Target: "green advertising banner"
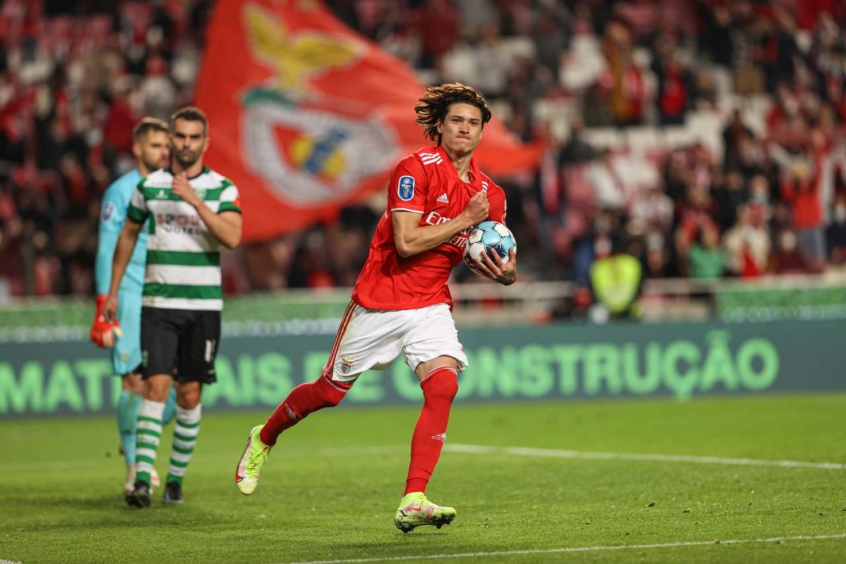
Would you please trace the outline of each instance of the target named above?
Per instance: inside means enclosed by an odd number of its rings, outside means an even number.
[[[460,375],[459,401],[520,400],[664,395],[684,399],[705,394],[728,394],[846,389],[842,338],[846,333],[846,320],[751,324],[690,323],[674,324],[555,325],[461,330],[460,337],[470,360],[470,367]],[[101,413],[114,409],[120,389],[120,379],[112,376],[107,354],[86,341],[0,344],[0,417]],[[318,377],[334,338],[328,335],[224,336],[216,367],[219,381],[203,390],[204,409],[274,407],[298,383]],[[400,359],[386,371],[364,373],[348,395],[345,404],[356,405],[419,403],[422,395],[414,375]]]
[[[740,282],[721,284],[714,293],[717,317],[722,321],[735,323],[754,322],[766,322],[790,320],[806,321],[811,320],[846,320],[846,285],[815,285],[811,283],[802,286],[768,287]]]

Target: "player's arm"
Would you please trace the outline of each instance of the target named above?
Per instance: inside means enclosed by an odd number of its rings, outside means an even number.
[[[112,265],[112,273],[109,292],[103,307],[103,314],[107,322],[113,323],[117,320],[118,293],[121,281],[135,248],[140,232],[143,227],[143,220],[139,222],[130,215],[121,230],[115,249]]]
[[[185,173],[181,173],[173,179],[173,193],[194,207],[209,230],[223,246],[231,250],[236,248],[240,243],[242,235],[242,216],[234,207],[232,211],[224,211],[217,213],[211,210],[192,188]]]
[[[95,265],[95,273],[96,291],[98,296],[108,294],[111,280],[112,264],[114,253],[120,233],[125,222],[125,203],[121,204],[116,198],[110,196],[108,191],[103,201],[98,232],[98,244]]]
[[[399,255],[403,257],[409,257],[434,248],[442,244],[461,232],[485,219],[488,213],[488,202],[485,193],[479,192],[473,196],[461,214],[450,221],[437,225],[419,225],[421,213],[406,211],[392,211],[395,244]]]
[[[115,334],[120,334],[119,326],[106,320],[103,310],[109,290],[112,271],[112,262],[118,238],[125,221],[127,203],[124,199],[120,184],[113,184],[106,192],[103,199],[98,232],[98,244],[95,262],[96,307],[95,316],[89,334],[90,340],[96,345],[103,348],[109,348],[113,346],[115,341]]]

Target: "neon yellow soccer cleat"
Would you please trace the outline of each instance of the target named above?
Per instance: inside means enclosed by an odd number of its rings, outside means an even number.
[[[242,494],[249,495],[256,489],[260,476],[263,465],[266,463],[269,453],[272,447],[264,444],[260,438],[260,432],[264,425],[260,425],[253,428],[249,435],[246,447],[236,470],[235,482]]]
[[[404,496],[395,515],[395,526],[405,533],[412,532],[417,526],[432,525],[439,529],[444,525],[450,524],[456,516],[456,510],[451,507],[439,506],[429,501],[422,492],[413,492]]]

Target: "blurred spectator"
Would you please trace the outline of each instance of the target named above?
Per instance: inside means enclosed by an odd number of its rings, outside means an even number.
[[[560,154],[560,165],[585,163],[591,161],[596,157],[597,153],[593,146],[584,139],[584,124],[583,119],[579,116],[575,116],[570,120],[569,127],[569,136]]]
[[[740,110],[736,109],[733,113],[730,121],[723,130],[722,135],[724,150],[724,155],[723,159],[724,163],[728,164],[730,158],[738,153],[741,138],[754,138],[754,134],[743,122]]]
[[[701,11],[702,22],[705,27],[699,41],[703,52],[712,62],[723,67],[729,68],[734,65],[735,51],[735,35],[734,24],[729,6],[719,3],[710,4],[701,1],[697,6]]]
[[[654,231],[665,237],[670,231],[673,219],[673,202],[662,190],[660,184],[656,183],[643,193],[633,202],[630,213],[631,219],[643,222],[644,226],[643,230]]]
[[[634,319],[640,316],[639,298],[642,290],[643,276],[641,263],[632,255],[622,251],[620,242],[606,235],[596,238],[595,249],[596,257],[590,269],[590,286],[596,306],[591,310],[591,319],[595,322],[603,322],[609,319]]]
[[[803,274],[812,272],[813,268],[809,265],[797,243],[797,235],[792,229],[787,229],[778,234],[776,249],[773,259],[775,273],[780,274]]]
[[[763,19],[759,21],[764,28],[762,39],[762,45],[764,56],[764,67],[766,74],[766,85],[769,92],[773,91],[778,84],[789,84],[793,81],[796,61],[801,55],[795,39],[795,21],[786,10],[776,5],[773,9],[773,22]]]
[[[727,269],[736,276],[743,278],[755,278],[767,273],[771,250],[771,243],[769,234],[764,224],[763,218],[747,205],[738,207],[737,221],[733,227],[726,232],[723,240],[727,255]]]
[[[679,266],[683,273],[686,274],[688,253],[691,245],[702,230],[719,230],[713,218],[714,202],[707,190],[701,187],[691,185],[688,189],[687,199],[681,202],[682,209],[679,218],[678,228],[675,235],[676,253],[679,260]]]
[[[558,78],[563,54],[570,47],[571,33],[571,16],[564,3],[553,0],[541,1],[533,17],[532,31],[538,63],[548,71],[551,76]]]
[[[624,209],[626,202],[626,190],[625,185],[613,162],[614,156],[610,150],[606,149],[600,152],[600,157],[591,167],[589,174],[589,181],[596,191],[596,199],[601,209],[620,212]]]
[[[837,201],[834,207],[833,216],[833,220],[827,229],[826,234],[828,257],[835,264],[843,264],[846,260],[846,199],[842,195]]]
[[[422,47],[422,55],[419,62],[421,68],[433,68],[441,57],[457,44],[460,37],[460,24],[458,10],[447,0],[425,0],[423,7],[419,9],[415,15],[411,25],[413,32],[419,36]]]
[[[689,90],[692,78],[687,69],[680,63],[678,53],[674,48],[668,36],[662,35],[656,41],[655,49],[652,62],[652,70],[657,80],[658,85],[657,94],[657,106],[660,118],[659,122],[661,126],[683,125],[689,102]]]
[[[820,197],[821,161],[818,159],[814,171],[807,162],[800,160],[795,160],[782,184],[782,198],[791,205],[794,224],[800,247],[806,258],[817,267],[821,267],[826,257],[826,246]]]
[[[715,218],[720,229],[724,231],[731,227],[736,220],[738,207],[746,202],[748,198],[748,192],[745,187],[742,174],[737,169],[732,169],[723,174],[717,171],[711,192],[716,204]]]
[[[701,229],[689,251],[689,275],[693,278],[721,278],[725,270],[726,262],[725,252],[719,247],[719,233],[712,225]]]

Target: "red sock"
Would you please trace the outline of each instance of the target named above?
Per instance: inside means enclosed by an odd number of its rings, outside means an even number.
[[[342,399],[353,384],[332,381],[326,376],[321,376],[316,381],[304,383],[294,388],[266,422],[260,433],[261,442],[270,446],[275,445],[278,437],[283,431],[291,427],[311,413],[326,407],[335,407]]]
[[[437,463],[446,438],[446,433],[451,405],[458,390],[457,373],[455,369],[450,367],[437,367],[420,383],[424,394],[424,404],[413,434],[411,446],[411,458],[406,485],[405,494],[413,492],[424,492],[433,471]]]

